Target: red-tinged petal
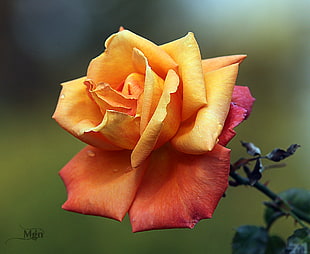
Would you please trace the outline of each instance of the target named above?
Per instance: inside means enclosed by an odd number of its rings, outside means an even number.
[[[107,110],[102,123],[95,127],[85,130],[85,132],[93,131],[94,132],[98,132],[104,136],[110,142],[118,147],[131,150],[135,147],[140,137],[140,117],[136,117],[132,116],[119,112],[115,111]]]
[[[232,102],[230,106],[230,110],[227,117],[223,130],[219,138],[219,144],[226,146],[230,140],[234,137],[236,133],[233,129],[237,126],[244,120],[248,117],[251,111],[253,103],[255,100],[251,95],[250,91],[249,91],[248,87],[239,86],[235,86],[232,98]]]
[[[132,62],[132,52],[134,47],[142,51],[149,60],[149,63],[153,70],[160,76],[165,77],[169,69],[176,69],[177,65],[171,57],[162,49],[153,43],[127,30],[123,30],[111,36],[106,40],[105,45],[106,49],[104,53],[92,60],[88,68],[87,77],[95,81],[95,83],[100,83],[102,82],[110,84],[114,89],[118,89],[118,88],[129,74],[136,71]]]
[[[66,187],[68,194],[68,198],[62,207],[66,210],[72,211],[84,214],[97,215],[112,218],[121,221],[127,212],[133,200],[145,169],[141,168],[133,170],[130,165],[130,151],[125,150],[116,152],[108,151],[103,151],[90,146],[87,146],[80,152],[60,171],[60,175]]]
[[[214,146],[217,142],[218,138],[222,131],[230,106],[234,86],[238,71],[238,64],[234,64],[211,72],[207,72],[205,75],[208,105],[200,109],[197,114],[195,119],[190,119],[182,124],[177,134],[172,140],[173,146],[179,151],[190,154],[201,154],[212,150]]]
[[[250,90],[248,87],[244,86],[235,86],[232,97],[232,103],[233,103],[247,110],[247,113],[246,118],[250,114],[252,110],[252,106],[255,100],[255,98],[251,96]]]
[[[203,71],[204,73],[216,70],[227,66],[232,64],[239,63],[239,64],[248,56],[244,55],[233,55],[229,56],[225,56],[212,58],[202,60],[202,65]]]
[[[152,117],[148,123],[137,144],[132,153],[131,158],[132,162],[132,167],[137,167],[143,163],[153,150],[162,145],[172,138],[178,130],[181,119],[181,101],[180,94],[178,91],[179,83],[179,79],[177,74],[172,70],[170,70],[167,75],[164,85],[164,89],[156,109]]]
[[[180,39],[161,46],[167,53],[169,53],[179,66],[179,72],[181,79],[183,83],[183,99],[182,116],[182,120],[186,120],[193,115],[196,114],[197,110],[206,105],[207,103],[205,84],[203,72],[202,68],[201,57],[199,47],[194,37],[193,33],[188,33],[186,36]]]
[[[226,146],[230,140],[234,137],[236,133],[233,128],[234,128],[242,122],[245,118],[247,114],[247,110],[243,108],[233,104],[230,105],[230,110],[226,120],[225,123],[224,127],[220,136],[219,137],[219,142],[217,142],[221,145]]]
[[[88,95],[86,88],[84,84],[85,76],[62,84],[62,89],[56,109],[53,117],[59,124],[62,127],[70,133],[78,138],[84,142],[102,149],[107,150],[120,150],[121,148],[117,147],[109,142],[99,133],[90,132],[85,134],[84,130],[97,126],[102,120],[103,116],[98,107],[94,102]]]
[[[166,145],[153,152],[150,158],[149,165],[137,193],[129,212],[130,219],[132,226],[133,232],[156,229],[175,228],[181,228],[183,227],[192,228],[200,219],[211,218],[214,211],[217,205],[228,185],[228,179],[230,163],[230,150],[217,144],[212,151],[201,155],[190,155],[177,152],[171,146]]]

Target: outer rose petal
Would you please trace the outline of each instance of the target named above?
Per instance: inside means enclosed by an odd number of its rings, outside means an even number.
[[[133,168],[140,166],[144,161],[151,153],[154,149],[162,145],[172,138],[178,130],[181,119],[181,102],[180,97],[178,91],[179,83],[179,79],[176,73],[172,70],[170,70],[165,81],[164,88],[163,92],[156,109],[152,117],[148,123],[138,142],[131,155],[132,165]]]
[[[229,109],[234,86],[238,71],[238,64],[234,64],[211,72],[207,72],[205,76],[206,82],[208,106],[204,107],[199,110],[195,119],[190,119],[181,126],[177,134],[172,140],[173,146],[179,151],[191,154],[201,154],[212,150],[217,141],[220,134],[223,128]]]
[[[232,103],[241,107],[247,110],[247,114],[246,117],[250,114],[252,110],[252,106],[255,100],[255,98],[253,98],[248,87],[244,86],[235,86],[234,91],[232,97]]]
[[[202,60],[202,65],[203,71],[204,73],[216,70],[233,64],[238,63],[240,64],[247,56],[245,55],[232,55],[230,56],[226,56],[211,58]]]
[[[233,104],[230,105],[230,110],[225,122],[225,124],[221,134],[219,137],[219,144],[226,146],[230,140],[234,137],[236,133],[233,128],[240,124],[245,118],[247,114],[247,113],[246,109],[243,108]]]
[[[109,37],[105,43],[106,49],[104,53],[92,60],[89,66],[87,76],[88,78],[93,80],[97,83],[103,82],[111,85],[114,89],[118,89],[121,84],[129,74],[136,71],[132,62],[132,52],[134,47],[142,51],[149,60],[149,64],[155,72],[164,78],[169,69],[177,70],[177,65],[171,57],[162,49],[153,43],[127,30],[123,30]]]
[[[170,54],[174,60],[178,63],[179,67],[179,71],[183,84],[183,99],[182,116],[182,120],[186,120],[197,112],[197,110],[206,105],[207,103],[205,84],[202,67],[201,61],[201,57],[199,47],[194,37],[193,33],[188,33],[186,36],[180,39],[161,46],[164,50]]]
[[[212,151],[201,155],[190,155],[177,152],[171,146],[166,145],[153,152],[150,158],[150,162],[129,212],[132,228],[134,232],[154,229],[175,228],[185,227],[192,228],[200,220],[206,218],[211,218],[214,211],[220,199],[227,188],[230,163],[230,150],[217,144]]]
[[[63,204],[62,208],[67,210],[85,214],[96,215],[112,218],[121,221],[127,212],[135,195],[145,168],[141,168],[133,170],[130,165],[130,151],[125,150],[115,152],[105,151],[89,146],[87,146],[81,151],[60,171],[60,175],[66,187],[68,194],[68,200]]]
[[[86,86],[82,83],[85,81],[85,76],[62,84],[62,89],[56,109],[53,117],[59,124],[62,127],[70,133],[85,142],[92,145],[105,150],[118,150],[122,149],[114,145],[113,145],[104,138],[101,134],[92,132],[86,133],[85,134],[84,130],[94,127],[100,123],[102,119],[102,115],[98,107],[89,97],[86,90]]]
[[[226,119],[224,127],[222,132],[219,138],[219,144],[226,146],[229,141],[234,137],[236,133],[233,129],[235,127],[248,117],[251,112],[253,103],[255,100],[251,95],[251,94],[248,87],[239,86],[235,86],[232,98],[232,102],[231,104],[229,113]]]

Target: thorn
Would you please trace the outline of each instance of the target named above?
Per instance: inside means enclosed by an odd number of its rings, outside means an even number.
[[[262,185],[267,186],[270,182],[270,180],[267,181]]]

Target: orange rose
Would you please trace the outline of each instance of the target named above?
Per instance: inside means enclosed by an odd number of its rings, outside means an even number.
[[[235,86],[239,65],[246,56],[238,55],[201,60],[200,50],[193,34],[189,33],[184,37],[164,45],[159,46],[127,30],[121,30],[106,40],[104,52],[90,62],[86,76],[62,84],[62,89],[56,110],[53,117],[64,129],[89,145],[76,155],[60,172],[68,193],[68,198],[62,208],[85,214],[99,215],[121,221],[128,211],[133,232],[161,228],[192,227],[201,219],[210,218],[219,201],[227,187],[230,163],[230,150],[224,147],[235,134],[233,128],[246,118],[254,101],[247,87]]]

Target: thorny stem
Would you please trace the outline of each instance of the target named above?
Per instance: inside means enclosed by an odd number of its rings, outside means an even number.
[[[251,185],[249,179],[246,178],[231,170],[230,175],[239,185],[247,185],[252,186],[254,187],[274,201],[281,200],[284,204],[285,205],[289,206],[286,201],[273,192],[266,186],[258,182],[257,182],[253,185]],[[308,227],[302,222],[304,221],[310,224],[310,217],[306,214],[298,209],[293,207],[290,207],[290,211],[285,211],[290,215],[303,227]]]

